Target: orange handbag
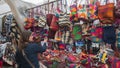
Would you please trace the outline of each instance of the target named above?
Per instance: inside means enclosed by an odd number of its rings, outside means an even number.
[[[101,21],[104,20],[109,19],[113,21],[114,21],[114,3],[109,3],[105,5],[100,5],[98,8],[98,16]],[[112,21],[111,23],[113,23]]]

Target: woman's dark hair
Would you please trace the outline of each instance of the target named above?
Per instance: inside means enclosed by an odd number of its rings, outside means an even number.
[[[26,47],[29,42],[29,37],[31,36],[31,32],[24,32],[21,36],[18,43],[18,48],[20,51]],[[23,35],[25,36],[22,36]]]

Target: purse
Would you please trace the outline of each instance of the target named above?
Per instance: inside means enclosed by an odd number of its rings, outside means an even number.
[[[54,15],[52,14],[47,14],[46,16],[47,24],[49,27],[52,21],[52,19]]]
[[[98,2],[95,0],[90,0],[90,4],[88,5],[89,7],[88,8],[89,12],[88,10],[88,16],[90,19],[94,19],[98,18],[98,14],[97,16],[98,12],[97,14],[98,9],[96,8],[98,8],[96,4]]]
[[[31,65],[32,68],[36,68],[35,67],[32,63],[27,57],[27,56],[24,51],[23,49],[22,52],[22,53],[27,62]]]
[[[71,24],[71,22],[69,20],[69,16],[66,14],[61,14],[59,17],[59,18],[58,22],[59,26],[66,26],[64,25],[70,26]]]
[[[106,4],[104,5],[102,5],[98,6],[98,16],[101,21],[109,19],[113,21],[114,21],[114,3],[108,3],[108,0],[106,0]],[[107,23],[109,22],[106,22],[103,24]],[[114,22],[110,22],[108,23],[112,23]]]
[[[120,18],[120,0],[117,0],[117,3],[115,9],[115,16],[116,18]]]
[[[58,23],[57,25],[58,18],[55,16],[53,16],[50,26],[50,30],[51,29],[55,31],[57,31],[59,28]]]

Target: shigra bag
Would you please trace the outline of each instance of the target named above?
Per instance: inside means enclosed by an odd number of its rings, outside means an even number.
[[[97,13],[98,15],[97,11],[98,9],[97,8],[97,4],[96,6],[97,1],[95,0],[91,0],[93,1],[90,0],[90,2],[88,9],[89,7],[88,11],[89,9],[88,14],[88,16],[90,19],[94,19],[98,18]]]
[[[118,25],[120,24],[120,0],[117,0],[117,4],[115,8],[115,24]]]
[[[46,15],[47,25],[50,26],[51,25],[52,19],[54,15],[55,14],[48,14]]]
[[[107,26],[103,27],[103,41],[106,43],[111,44],[115,44],[116,40],[116,34],[115,27],[113,26]]]
[[[117,30],[117,47],[119,51],[120,49],[120,30]]]
[[[34,18],[26,18],[25,23],[25,24],[24,28],[27,30],[31,28],[33,26],[34,22]]]
[[[75,3],[76,0],[71,0],[71,4],[70,4],[70,21],[77,21],[78,20],[78,14],[77,11],[79,11],[77,10],[77,4]],[[72,1],[74,1],[72,2]],[[73,3],[73,4],[72,4]]]
[[[40,18],[39,16],[38,22],[39,22],[38,26],[41,27],[45,27],[46,25],[46,19],[45,18],[41,16]]]
[[[55,30],[53,31],[57,31],[59,28],[58,23],[57,25],[58,18],[55,16],[53,16],[52,21],[50,25],[50,29]]]
[[[54,14],[47,14],[46,16],[47,24],[50,28],[51,24]],[[48,37],[52,39],[54,39],[54,38],[56,31],[52,30],[51,28],[48,33]]]
[[[61,14],[59,17],[59,21],[58,22],[59,26],[67,26],[65,25],[70,26],[71,24],[71,22],[69,20],[69,16],[66,14]]]
[[[92,28],[91,31],[91,38],[92,42],[94,42],[98,43],[102,42],[102,34],[103,30],[102,27],[94,27],[96,28]]]
[[[115,16],[116,18],[120,18],[120,0],[117,0],[117,4],[115,8]]]
[[[81,2],[79,2],[78,9],[77,13],[78,11],[78,18],[82,18],[87,19],[87,6],[79,4],[83,1],[81,0]],[[86,2],[86,1],[85,0],[85,2]]]
[[[114,3],[107,3],[106,5],[102,5],[98,6],[98,16],[100,20],[104,20],[109,19],[114,21]],[[113,23],[112,21],[111,23]]]
[[[83,18],[87,19],[87,11],[85,7],[86,6],[80,5],[78,7],[78,18]]]
[[[75,40],[80,40],[82,37],[82,27],[79,25],[74,25],[73,28],[72,34],[72,38]]]
[[[62,43],[67,44],[69,43],[70,39],[70,27],[66,25],[64,25],[60,27],[61,35],[61,39]]]
[[[70,31],[69,31],[66,30],[62,32],[62,43],[66,44],[69,43],[70,35]]]

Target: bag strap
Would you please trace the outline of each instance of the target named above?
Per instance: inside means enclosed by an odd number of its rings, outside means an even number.
[[[27,61],[32,67],[32,68],[36,68],[35,67],[27,57],[23,49],[22,52],[22,53],[24,57]]]

